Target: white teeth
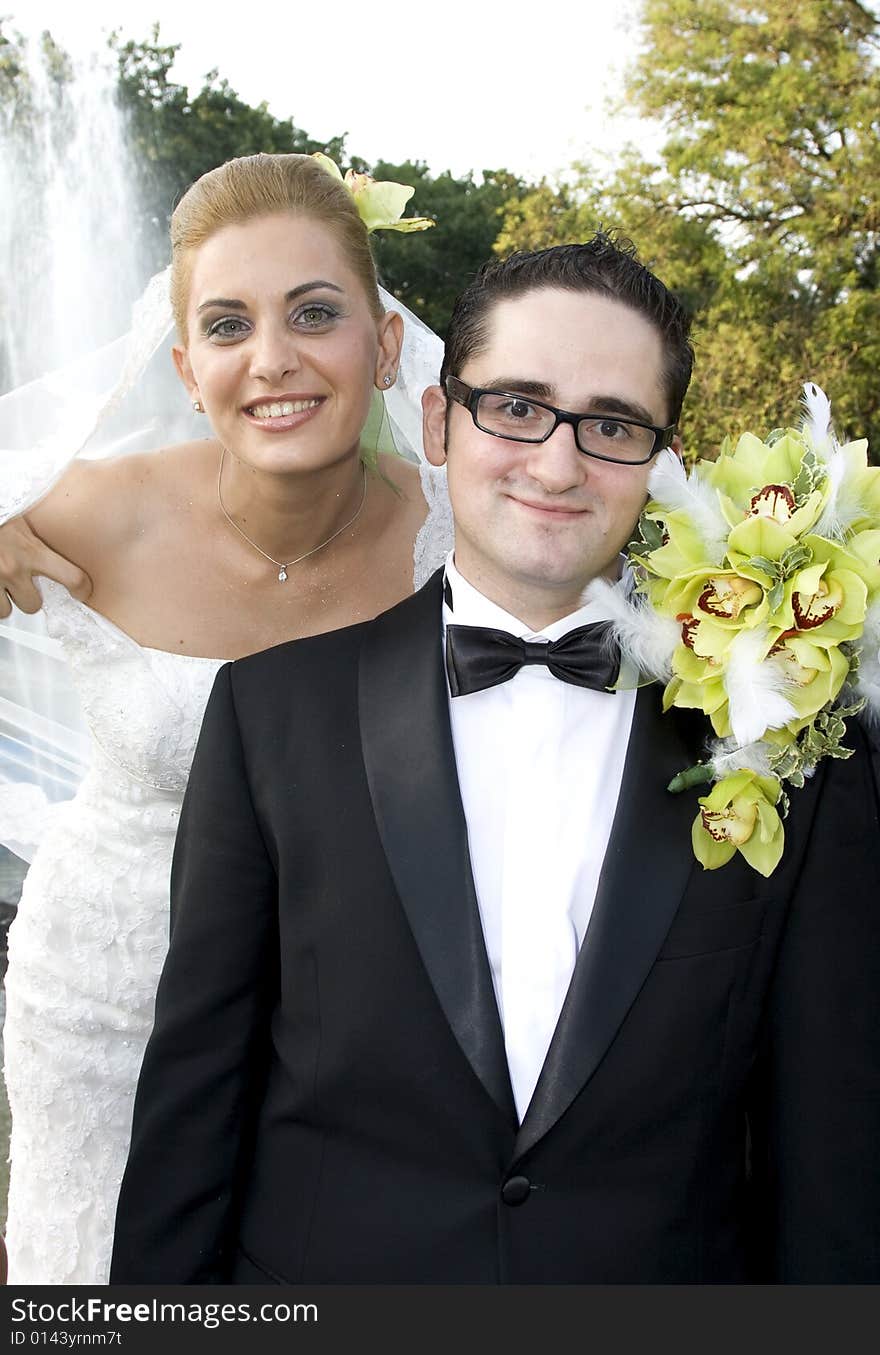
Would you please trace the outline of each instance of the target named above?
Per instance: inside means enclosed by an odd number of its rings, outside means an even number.
[[[251,406],[250,411],[255,418],[263,419],[283,417],[302,412],[315,407],[321,402],[317,398],[312,400],[275,402]]]

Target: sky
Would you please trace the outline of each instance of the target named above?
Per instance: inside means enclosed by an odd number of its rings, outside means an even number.
[[[190,0],[34,0],[6,0],[9,27],[31,36],[46,28],[70,51],[101,50],[114,26],[127,38],[146,39],[157,20],[163,44],[181,44],[172,76],[195,92],[214,67],[248,104],[266,102],[275,117],[290,118],[316,140],[347,132],[347,150],[369,160],[424,160],[434,173],[504,168],[530,179],[561,174],[585,154],[604,162],[628,139],[644,144],[653,132],[632,117],[610,117],[605,102],[620,94],[623,70],[637,48],[639,0],[516,0],[490,5],[474,0],[374,0],[370,3],[279,4],[276,0],[253,0],[237,5]]]

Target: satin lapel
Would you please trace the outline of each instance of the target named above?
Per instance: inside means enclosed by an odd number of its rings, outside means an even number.
[[[362,750],[379,833],[389,866],[424,964],[447,1020],[475,1072],[508,1121],[517,1124],[502,1034],[470,864],[466,824],[460,796],[451,731],[441,637],[442,570],[412,598],[377,619],[370,628],[360,657],[359,694]]]
[[[590,920],[571,983],[535,1092],[515,1143],[517,1156],[525,1152],[557,1122],[598,1066],[630,1008],[664,940],[694,865],[689,834],[695,810],[693,794],[672,795],[665,788],[673,776],[694,761],[699,751],[687,742],[677,712],[661,715],[659,687],[650,686],[639,691],[618,806]]]

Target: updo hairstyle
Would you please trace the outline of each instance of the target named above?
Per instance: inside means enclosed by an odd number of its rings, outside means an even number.
[[[187,343],[186,313],[193,253],[210,237],[223,227],[269,214],[287,212],[299,213],[325,225],[340,245],[348,263],[364,288],[370,309],[377,320],[383,313],[368,233],[347,188],[308,154],[260,154],[231,160],[201,176],[186,192],[172,214],[170,228],[172,255],[170,294],[175,323],[182,342]]]

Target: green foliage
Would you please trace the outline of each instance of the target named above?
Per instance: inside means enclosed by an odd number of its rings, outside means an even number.
[[[771,758],[771,765],[774,775],[786,779],[794,788],[802,788],[806,777],[814,771],[819,762],[826,757],[842,760],[850,759],[854,750],[841,742],[847,733],[846,719],[859,713],[866,704],[864,700],[859,700],[848,705],[833,705],[823,708],[794,742],[783,747]]]
[[[577,242],[589,236],[600,222],[594,217],[595,203],[563,185],[555,186],[542,179],[540,184],[508,201],[504,206],[501,225],[494,247],[499,256],[506,257],[515,250],[538,250],[556,244]]]
[[[0,17],[0,125],[6,130],[29,130],[28,125],[33,113],[29,78],[25,60],[25,38],[15,30],[3,30],[9,19]],[[47,74],[60,98],[71,73],[70,57],[56,44],[48,30],[40,35],[41,54]]]
[[[646,0],[643,17],[651,53],[635,67],[628,91],[646,116],[660,117],[669,131],[663,154],[665,169],[650,194],[668,210],[692,212],[706,220],[742,228],[733,237],[739,262],[761,263],[771,248],[810,272],[813,285],[824,296],[854,285],[876,265],[878,214],[877,184],[880,179],[880,79],[877,18],[858,0],[826,0],[820,5],[781,0],[769,6],[710,0]]]
[[[523,182],[504,170],[484,170],[480,184],[469,174],[457,179],[448,170],[433,176],[423,162],[392,163],[381,161],[371,169],[377,179],[389,179],[415,186],[415,194],[406,214],[431,217],[437,224],[432,230],[414,235],[379,231],[373,238],[374,251],[383,285],[408,306],[436,332],[443,336],[455,299],[482,263],[490,258],[506,201],[523,190]]]
[[[20,111],[26,98],[26,75],[22,63],[22,39],[19,33],[4,31],[4,25],[9,21],[0,18],[0,113],[5,124],[10,123]]]

